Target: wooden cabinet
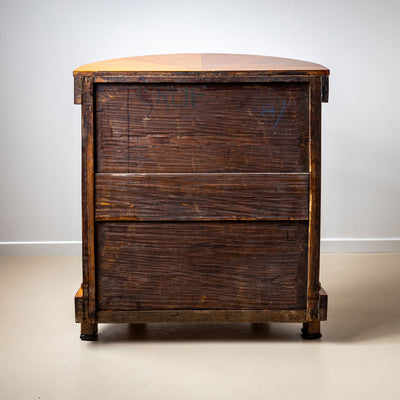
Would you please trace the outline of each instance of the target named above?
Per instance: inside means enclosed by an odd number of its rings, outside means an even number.
[[[259,56],[220,54],[188,54],[136,57],[106,61],[86,65],[75,70],[75,102],[82,105],[82,175],[83,283],[75,297],[76,321],[81,323],[81,339],[95,339],[98,323],[203,322],[303,322],[303,337],[320,338],[320,322],[327,316],[327,296],[319,284],[320,200],[320,157],[321,101],[327,101],[328,70],[320,65],[301,61]]]

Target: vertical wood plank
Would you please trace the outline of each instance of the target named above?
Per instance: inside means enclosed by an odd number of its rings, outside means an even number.
[[[329,76],[321,76],[321,102],[326,102],[326,104],[329,100]]]
[[[95,261],[94,257],[95,253],[94,224],[94,133],[93,100],[93,78],[84,76],[82,84],[82,233],[83,291],[85,310],[85,319],[90,322],[95,322]]]
[[[74,76],[74,104],[81,104],[82,102],[82,77],[80,76]]]
[[[312,77],[310,80],[309,94],[310,114],[309,122],[310,120],[309,165],[309,229],[308,246],[309,250],[308,259],[308,284],[307,319],[311,321],[318,318],[318,314],[319,288],[320,290],[319,277],[320,245],[320,199],[321,195],[320,191],[321,167],[321,77]]]

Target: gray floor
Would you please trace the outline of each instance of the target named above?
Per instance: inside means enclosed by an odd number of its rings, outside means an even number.
[[[100,325],[98,342],[80,342],[79,337],[79,326],[74,323],[73,297],[81,281],[80,258],[73,256],[23,257],[0,257],[0,312],[2,327],[0,334],[0,399],[186,399],[360,399],[400,399],[400,254],[322,254],[321,280],[329,296],[328,321],[322,324],[323,338],[318,341],[303,341],[300,337],[300,324],[267,324],[255,330],[248,324],[184,325],[170,325],[154,324],[136,327],[125,325]]]

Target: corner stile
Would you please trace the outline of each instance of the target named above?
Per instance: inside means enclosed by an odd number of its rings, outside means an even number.
[[[96,313],[95,306],[95,242],[94,209],[94,110],[93,81],[93,77],[83,77],[82,82],[82,238],[83,270],[83,293],[84,301],[85,319],[90,322],[95,322]]]

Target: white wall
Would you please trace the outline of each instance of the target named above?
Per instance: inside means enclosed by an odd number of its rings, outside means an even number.
[[[98,0],[42,1],[2,0],[0,6],[0,243],[0,253],[80,251],[80,107],[73,105],[73,87],[72,70],[79,65],[104,59],[137,55],[184,52],[225,52],[269,55],[302,59],[321,63],[331,69],[330,102],[323,106],[323,178],[322,225],[323,249],[333,251],[358,251],[400,250],[400,146],[399,75],[400,1],[297,1],[235,1],[146,1]],[[27,242],[57,242],[50,247]],[[13,242],[26,242],[18,246]]]

